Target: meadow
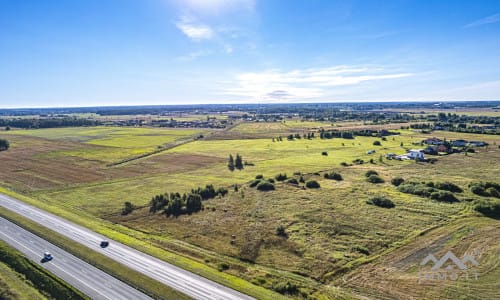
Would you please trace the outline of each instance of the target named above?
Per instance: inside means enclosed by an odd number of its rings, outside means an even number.
[[[481,180],[491,181],[496,179],[500,157],[498,136],[440,132],[425,134],[408,130],[398,130],[399,135],[389,136],[384,140],[374,137],[357,137],[353,139],[285,139],[289,133],[306,133],[325,123],[289,121],[283,123],[244,123],[206,139],[193,140],[149,156],[111,167],[108,163],[157,149],[163,145],[201,134],[209,135],[210,131],[166,129],[106,127],[29,130],[14,130],[0,133],[0,138],[9,138],[12,148],[0,154],[4,168],[0,180],[3,186],[31,197],[30,201],[78,222],[111,235],[162,258],[230,285],[250,289],[254,286],[282,292],[287,283],[296,289],[289,296],[300,298],[330,298],[356,296],[382,297],[389,295],[397,297],[404,293],[421,297],[425,290],[416,283],[414,272],[398,271],[393,281],[403,283],[392,293],[368,281],[366,274],[382,277],[384,268],[393,265],[402,254],[410,255],[419,249],[409,247],[424,242],[431,243],[442,235],[452,236],[461,222],[491,239],[493,231],[499,229],[498,221],[483,217],[472,209],[474,203],[483,198],[469,192],[467,185]],[[207,184],[228,188],[228,195],[204,201],[204,210],[194,214],[168,218],[164,215],[149,213],[149,202],[154,195],[169,192],[188,192],[192,189]],[[385,153],[403,154],[409,148],[423,148],[417,143],[431,136],[449,140],[456,139],[481,140],[488,142],[490,146],[465,155],[461,153],[437,157],[437,163],[386,160]],[[457,194],[459,203],[445,203],[400,192],[389,182],[396,176],[413,181],[453,182],[463,188],[465,192]],[[321,187],[315,190],[284,182],[276,182],[274,191],[261,192],[247,185],[258,175],[273,179],[280,172],[291,178],[317,181]],[[387,209],[367,204],[367,200],[375,196],[386,196],[394,202],[395,208]],[[230,171],[227,166],[228,155],[240,154],[247,163],[242,170]],[[485,296],[500,288],[493,280],[497,275],[488,274],[476,289],[485,289]],[[432,290],[435,297],[450,297],[464,291],[461,286]],[[386,182],[379,184],[368,183],[364,174],[369,170],[375,170]],[[493,242],[484,245],[484,258],[490,258],[497,253]],[[120,213],[126,200],[137,208],[125,217]],[[333,171],[340,173],[344,180],[337,181],[324,178],[324,173]],[[285,236],[276,234],[278,226],[284,227]],[[450,243],[450,247],[468,248],[456,242]],[[364,164],[352,164],[355,159],[362,159]],[[418,261],[412,260],[407,264],[410,269]],[[346,128],[363,124],[341,124]],[[284,141],[272,140],[280,134]],[[236,277],[245,280],[236,285]],[[192,267],[200,263],[206,267]],[[376,147],[374,141],[382,142]],[[396,124],[387,127],[398,128]]]

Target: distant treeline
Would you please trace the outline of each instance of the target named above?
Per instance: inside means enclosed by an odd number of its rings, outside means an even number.
[[[385,130],[379,130],[381,131],[373,130],[360,130],[344,131],[334,130],[326,131],[322,129],[321,131],[320,129],[320,138],[322,139],[341,138],[348,139],[352,139],[356,136],[380,137],[385,136],[393,135],[397,135],[400,133],[398,132],[393,132]]]
[[[43,128],[69,127],[90,126],[96,126],[102,123],[96,120],[79,118],[73,117],[65,117],[63,118],[27,118],[5,119],[0,119],[0,127],[8,126],[10,127],[23,128],[27,129],[32,128],[32,129]]]

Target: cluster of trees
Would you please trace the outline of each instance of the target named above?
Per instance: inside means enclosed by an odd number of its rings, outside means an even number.
[[[88,126],[96,126],[101,124],[101,122],[97,120],[72,117],[49,117],[47,118],[26,118],[4,119],[0,119],[0,127],[6,126],[29,129],[30,128],[34,129],[41,128],[71,127]]]
[[[453,193],[460,193],[464,191],[461,188],[455,184],[448,182],[439,183],[427,182],[404,182],[397,187],[398,191],[405,193],[412,194],[433,199],[442,202],[458,202],[458,200]]]
[[[8,141],[9,140],[1,139],[0,140],[0,151],[4,151],[9,149],[10,145]]]
[[[150,213],[154,213],[161,211],[168,216],[178,216],[184,214],[189,214],[197,212],[203,209],[202,201],[214,198],[219,195],[222,197],[228,193],[227,189],[221,187],[216,190],[213,185],[206,185],[204,188],[200,187],[192,189],[190,193],[183,193],[182,196],[179,192],[173,193],[167,193],[154,196],[150,202]]]
[[[228,163],[228,168],[230,171],[234,171],[235,169],[242,170],[244,167],[243,161],[241,156],[238,154],[236,154],[236,158],[233,158],[232,154],[229,154]]]

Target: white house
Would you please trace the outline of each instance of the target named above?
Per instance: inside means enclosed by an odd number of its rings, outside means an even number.
[[[411,150],[409,150],[406,155],[409,159],[413,159],[424,160],[424,155],[423,150],[419,149],[420,150],[413,149]]]

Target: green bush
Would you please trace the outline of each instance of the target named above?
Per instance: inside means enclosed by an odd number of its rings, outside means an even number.
[[[262,191],[268,191],[275,190],[275,187],[273,183],[263,181],[257,185],[257,190]]]
[[[289,295],[293,295],[298,293],[298,288],[294,283],[290,283],[289,281],[285,282],[278,282],[273,284],[272,289],[277,292],[281,294]]]
[[[438,189],[443,190],[449,191],[455,193],[459,193],[463,192],[462,188],[461,188],[455,184],[450,182],[440,182],[442,183],[438,183],[434,184],[434,187]]]
[[[500,198],[500,192],[496,189],[494,187],[490,187],[486,189],[486,193],[489,195],[493,197]]]
[[[458,202],[458,200],[452,193],[448,191],[444,191],[440,190],[441,191],[438,191],[431,193],[430,198],[441,202],[450,202],[448,203]]]
[[[334,172],[330,172],[332,173],[326,173],[324,174],[324,178],[329,179],[340,181],[344,179],[342,178],[341,174]]]
[[[310,180],[308,181],[307,181],[305,185],[306,185],[307,188],[320,188],[320,184],[316,181],[314,180]]]
[[[378,175],[378,174],[377,172],[373,170],[370,170],[365,173],[365,177],[370,177],[372,175]]]
[[[363,254],[368,255],[370,254],[370,252],[367,247],[357,245],[353,247],[352,250]]]
[[[355,164],[360,165],[364,164],[364,160],[362,159],[358,159],[360,158],[353,160],[352,162]]]
[[[287,179],[287,176],[285,172],[285,174],[281,174],[281,173],[277,175],[276,174],[275,179],[278,181],[283,181]]]
[[[249,185],[249,187],[254,187],[261,183],[263,181],[259,179],[255,179],[257,180],[253,180]]]
[[[379,196],[369,199],[366,203],[369,204],[374,205],[385,208],[391,208],[395,207],[395,204],[389,199],[385,197]]]
[[[500,200],[496,200],[486,201],[484,200],[479,202],[475,205],[474,209],[479,212],[486,216],[496,219],[500,219]]]
[[[385,182],[384,179],[377,175],[370,175],[367,179],[368,182],[376,184],[383,183]]]
[[[373,142],[373,145],[376,146],[381,146],[381,142],[377,140]]]
[[[259,174],[260,175],[256,175],[255,178],[256,179],[263,179],[263,175]]]
[[[392,179],[391,182],[394,186],[398,186],[402,184],[403,182],[404,184],[404,179],[401,177],[396,177]]]
[[[291,184],[299,184],[298,180],[294,178],[292,178],[287,181],[287,182]]]
[[[283,225],[279,225],[276,229],[276,235],[284,237],[288,236],[287,235],[285,229],[285,227]]]

